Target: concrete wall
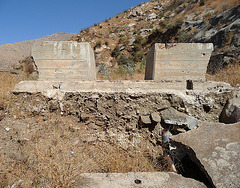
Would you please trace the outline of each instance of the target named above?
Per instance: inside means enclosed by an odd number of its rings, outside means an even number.
[[[39,80],[50,80],[61,81],[82,80],[96,80],[96,76],[95,59],[93,51],[89,43],[80,43],[69,41],[45,41],[43,42],[38,42],[34,44],[31,53],[34,59],[39,72]]]
[[[175,43],[164,45],[166,44],[158,43],[152,47],[148,53],[147,57],[147,61],[145,75],[145,80],[165,81],[184,81],[188,80],[201,81],[205,81],[205,75],[207,68],[208,63],[213,49],[213,43]]]

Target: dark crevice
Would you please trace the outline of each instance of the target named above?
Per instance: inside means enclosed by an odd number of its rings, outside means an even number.
[[[184,177],[190,178],[194,179],[203,183],[209,188],[215,188],[215,186],[211,178],[207,172],[204,167],[196,156],[195,152],[189,147],[178,142],[174,142],[174,146],[175,144],[179,149],[180,147],[185,154],[186,154],[181,160],[175,161],[178,172]],[[175,153],[175,157],[177,157],[177,155],[182,155],[182,153]]]
[[[203,108],[206,113],[209,113],[211,109],[211,107],[207,105],[206,106],[204,103]]]

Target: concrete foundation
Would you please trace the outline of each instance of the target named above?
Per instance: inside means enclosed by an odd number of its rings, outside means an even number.
[[[207,43],[206,44],[200,43],[180,43],[164,44],[156,43],[151,49],[148,53],[147,57],[147,61],[145,73],[145,80],[166,81],[184,81],[188,80],[201,81],[205,81],[205,76],[207,68],[208,63],[213,49],[213,43]]]
[[[45,41],[43,42],[38,42],[34,44],[32,50],[31,54],[35,61],[39,74],[39,80],[59,81],[82,80],[96,80],[96,75],[95,60],[93,51],[89,43],[80,43],[69,41]]]
[[[24,92],[35,93],[42,92],[49,90],[65,92],[92,92],[115,93],[156,93],[167,92],[171,91],[175,92],[179,91],[184,92],[188,91],[186,88],[186,82],[166,82],[144,81],[86,81],[71,81],[61,82],[51,81],[53,82],[45,81],[22,81],[18,84],[17,84],[13,92]],[[199,92],[219,91],[220,92],[227,90],[229,91],[233,89],[229,84],[221,82],[194,82],[194,91]]]

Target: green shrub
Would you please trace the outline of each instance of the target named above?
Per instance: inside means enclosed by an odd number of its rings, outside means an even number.
[[[140,50],[135,53],[134,54],[134,61],[136,62],[140,62],[143,58],[143,52],[141,48]]]
[[[201,5],[199,6],[204,6],[205,4],[205,0],[200,0],[199,4]]]
[[[140,44],[141,44],[143,38],[141,37],[143,36],[137,35],[135,38],[135,43]]]
[[[101,47],[102,43],[101,40],[98,40],[96,43],[95,47]]]
[[[176,27],[177,26],[181,26],[184,22],[183,18],[178,18],[175,22]]]
[[[160,20],[159,25],[161,28],[167,27],[166,26],[166,24],[164,20]]]
[[[126,57],[123,53],[122,55],[121,53],[120,58],[118,62],[118,65],[132,66],[136,64],[134,62],[130,57]]]
[[[115,45],[115,47],[111,54],[112,57],[116,57],[120,55],[119,48],[118,44],[116,47]]]

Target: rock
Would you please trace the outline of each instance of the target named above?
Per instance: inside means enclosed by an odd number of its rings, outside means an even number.
[[[131,9],[129,13],[127,18],[129,19],[134,17],[141,16],[144,14],[142,10],[140,9],[142,8],[137,8],[139,7]]]
[[[128,24],[128,27],[132,27],[136,25],[135,23],[132,23]]]
[[[130,39],[128,45],[131,46],[133,45],[135,41],[135,37],[134,37]]]
[[[50,99],[55,99],[61,101],[59,100],[63,100],[65,94],[64,91],[53,89],[47,89],[43,91],[43,95]]]
[[[214,36],[212,36],[210,40],[214,43],[215,46],[219,46],[220,48],[222,46],[224,41],[220,38],[223,37],[224,37],[226,34],[227,36],[230,31],[235,33],[236,34],[238,33],[238,29],[240,26],[240,19],[238,19],[236,20],[232,23],[227,26],[222,28],[219,30],[218,31]]]
[[[213,183],[215,187],[223,187],[232,188],[239,187],[240,183],[240,144],[240,123],[226,125],[221,123],[213,123],[205,122],[200,125],[198,129],[192,130],[186,133],[173,136],[172,139],[175,141],[176,145],[180,144],[179,146],[183,147],[190,157],[199,167],[205,174],[208,178]]]
[[[143,124],[148,125],[152,123],[150,117],[148,116],[140,116],[140,120],[142,123]]]
[[[80,121],[85,122],[86,122],[90,119],[90,115],[85,113],[81,113],[80,117]]]
[[[219,22],[222,24],[231,22],[235,21],[235,20],[240,18],[240,15],[238,9],[239,11],[240,5],[238,5],[221,13],[215,16],[209,20],[209,21],[212,26],[216,26],[215,25],[219,24]]]
[[[126,46],[124,45],[123,45],[119,47],[119,51],[120,51],[124,50]]]
[[[91,188],[95,187],[102,188],[123,188],[146,187],[159,187],[170,188],[174,187],[183,188],[193,188],[193,187],[197,188],[206,187],[204,184],[195,180],[187,178],[185,178],[182,176],[175,173],[159,172],[130,172],[128,173],[89,173],[81,174],[80,176],[84,178],[86,182],[80,187],[87,188],[85,187]]]
[[[169,18],[173,18],[175,15],[175,13],[171,13],[169,16]]]
[[[103,121],[97,121],[94,123],[98,126],[103,126],[107,124]]]
[[[5,130],[8,132],[12,129],[8,127],[5,127]]]
[[[239,122],[240,122],[240,89],[239,91],[235,91],[232,98],[228,99],[220,115],[219,120],[220,122],[228,124]]]
[[[179,112],[176,110],[172,108],[171,109],[167,109],[161,112],[161,116],[162,120],[165,125],[165,126],[169,126],[169,125],[173,126],[173,129],[177,129],[177,128],[182,127],[189,129],[193,129],[197,127],[198,127],[198,120],[195,118]],[[174,127],[175,125],[175,128]]]
[[[151,120],[155,123],[159,123],[161,120],[161,118],[158,113],[154,112],[152,113],[151,114]]]
[[[115,38],[116,36],[116,34],[115,33],[111,33],[109,36],[109,38]]]
[[[182,24],[181,28],[184,29],[188,28],[189,27],[193,27],[199,29],[204,29],[206,25],[206,24],[203,20],[200,20],[196,21],[185,21],[184,24]]]
[[[11,69],[10,72],[12,74],[19,74],[20,72],[20,71],[15,69]]]
[[[141,35],[143,39],[144,38],[149,35],[152,31],[154,29],[141,29],[140,32],[140,37]]]
[[[58,101],[54,100],[51,100],[49,103],[49,108],[50,112],[53,112],[59,109],[59,105]],[[36,111],[35,108],[34,111]],[[38,111],[39,111],[39,110],[38,109]]]
[[[154,13],[150,13],[152,14],[149,14],[147,18],[148,20],[152,20],[157,18],[157,15]]]

